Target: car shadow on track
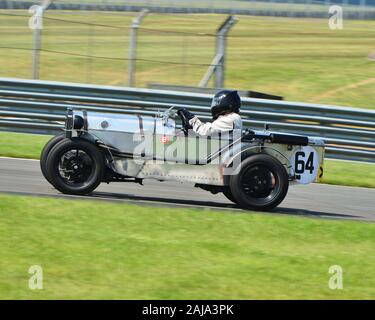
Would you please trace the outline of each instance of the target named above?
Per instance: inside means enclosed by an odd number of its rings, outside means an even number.
[[[101,192],[94,192],[89,196],[96,198],[112,200],[116,199],[117,200],[129,200],[143,202],[146,204],[149,202],[155,203],[156,202],[162,204],[179,205],[195,207],[204,207],[221,208],[242,210],[240,207],[232,203],[225,203],[208,201],[192,200],[158,197],[141,196],[130,194],[123,193]]]
[[[246,213],[246,210],[237,205],[232,203],[216,202],[211,201],[189,200],[171,198],[142,196],[130,194],[105,192],[94,192],[88,198],[96,198],[104,200],[124,200],[138,202],[146,204],[152,202],[153,204],[157,203],[161,205],[166,204],[179,207],[183,206],[195,208],[201,208],[203,207],[222,210],[233,210],[239,213]],[[258,212],[261,213],[266,213],[287,215],[300,216],[304,216],[326,218],[351,219],[362,220],[364,217],[346,214],[339,214],[319,211],[315,211],[304,209],[278,207],[269,212]]]
[[[25,196],[35,196],[51,198],[60,198],[90,200],[117,202],[128,202],[136,204],[166,206],[175,207],[196,208],[206,208],[223,211],[231,211],[231,213],[245,213],[248,212],[237,205],[230,203],[224,203],[208,201],[188,200],[175,199],[158,197],[152,197],[138,196],[129,194],[105,192],[95,192],[90,195],[84,196],[76,196],[60,194],[31,193],[25,192],[12,192],[3,192],[1,193]],[[339,219],[362,220],[370,220],[359,216],[345,214],[339,214],[301,209],[279,207],[269,212],[258,212],[261,213],[279,215],[285,215],[324,218]]]
[[[282,214],[298,216],[305,216],[325,218],[331,218],[348,219],[363,220],[364,218],[360,216],[345,214],[339,214],[326,212],[318,211],[314,211],[305,209],[287,208],[282,207],[278,207],[273,210],[272,213],[278,214]]]

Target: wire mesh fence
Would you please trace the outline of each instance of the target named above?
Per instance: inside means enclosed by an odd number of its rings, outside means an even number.
[[[127,68],[126,56],[128,43],[128,25],[132,17],[125,16],[121,23],[115,24],[100,24],[93,22],[86,22],[63,19],[57,19],[49,16],[45,18],[42,32],[41,73],[41,78],[48,79],[59,77],[65,81],[91,83],[110,83],[114,81],[119,83],[112,83],[124,85]],[[62,74],[58,74],[59,70],[64,70]]]
[[[242,17],[228,34],[225,79],[225,87],[263,92],[281,96],[289,100],[373,108],[375,101],[373,97],[375,65],[368,57],[374,52],[375,26],[372,21],[344,21],[344,30],[334,31],[329,29],[325,18],[312,20],[256,17]],[[41,34],[40,78],[46,80],[127,86],[129,61],[128,52],[130,26],[136,13],[111,12],[46,11]],[[215,51],[215,31],[226,17],[222,15],[194,15],[154,14],[147,16],[138,28],[135,87],[146,87],[150,83],[158,83],[197,86],[212,61]],[[31,78],[33,41],[33,31],[29,27],[30,14],[25,10],[0,11],[0,76],[8,77]],[[212,80],[207,86],[213,87]]]
[[[139,39],[138,46],[138,66],[136,78],[136,83],[139,84],[150,82],[150,69],[154,75],[153,82],[163,82],[165,78],[168,78],[168,83],[174,84],[197,85],[204,72],[210,65],[215,52],[215,33],[201,33],[192,31],[190,32],[157,28],[147,27],[140,28],[138,32]],[[158,81],[157,74],[161,75]],[[174,18],[168,17],[169,20]]]
[[[128,55],[129,33],[131,22],[134,16],[128,15],[100,15],[101,19],[100,23],[95,22],[96,16],[86,16],[84,20],[81,15],[77,18],[75,14],[56,15],[52,13],[46,13],[43,18],[43,28],[41,32],[42,43],[40,51],[40,75],[42,79],[118,85],[126,85],[129,60]],[[170,83],[180,84],[182,82],[188,85],[196,85],[211,62],[215,49],[215,34],[213,29],[209,32],[181,31],[153,27],[160,18],[170,20],[180,20],[182,17],[169,17],[163,16],[156,18],[150,26],[139,28],[137,40],[137,55],[135,59],[137,66],[136,81],[135,85],[144,85],[148,82],[157,80],[154,75],[161,74],[163,79],[168,78]],[[9,62],[7,68],[2,70],[3,76],[30,78],[32,43],[32,32],[27,25],[31,16],[24,12],[0,12],[1,22],[1,34],[0,57]],[[21,72],[17,66],[18,62],[26,62]]]

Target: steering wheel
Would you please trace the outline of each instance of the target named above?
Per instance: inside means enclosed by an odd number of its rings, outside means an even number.
[[[181,111],[180,109],[177,113],[180,118],[182,122],[182,131],[184,132],[185,136],[188,136],[188,131],[191,126],[190,125],[188,120],[185,116]]]

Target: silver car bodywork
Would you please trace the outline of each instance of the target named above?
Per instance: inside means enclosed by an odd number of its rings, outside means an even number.
[[[289,135],[290,143],[281,139],[275,139],[274,134],[267,131],[257,131],[247,135],[242,132],[227,133],[216,137],[198,137],[192,133],[186,136],[177,128],[174,120],[171,116],[173,112],[169,110],[162,114],[154,116],[143,116],[139,115],[100,113],[78,110],[72,110],[69,116],[73,119],[78,116],[84,119],[84,130],[76,130],[72,127],[66,129],[72,137],[76,136],[93,141],[108,153],[106,165],[110,169],[122,176],[146,179],[168,180],[216,186],[224,186],[228,184],[227,176],[234,174],[238,166],[232,164],[237,161],[239,165],[241,161],[241,154],[267,153],[281,162],[287,171],[291,183],[307,183],[318,181],[323,173],[324,145],[322,140],[308,137],[308,142],[303,145],[293,144],[293,135]]]

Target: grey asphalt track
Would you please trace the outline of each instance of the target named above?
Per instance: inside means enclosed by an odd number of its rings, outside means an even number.
[[[55,190],[42,176],[39,166],[39,161],[19,159],[0,158],[0,192],[14,194],[49,196],[55,197],[80,198],[133,203],[163,206],[208,208],[246,213],[220,194],[215,195],[197,188],[190,184],[150,181],[145,181],[144,186],[133,183],[119,183],[103,184],[90,196],[72,196],[64,195]],[[273,213],[278,215],[289,214],[314,217],[363,220],[375,221],[375,189],[335,186],[320,184],[310,184],[310,185],[290,187],[287,197]]]

